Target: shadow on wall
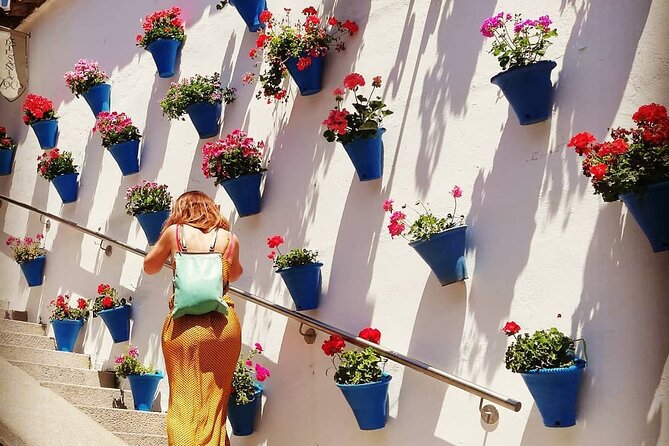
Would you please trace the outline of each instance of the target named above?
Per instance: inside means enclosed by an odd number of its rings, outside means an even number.
[[[621,216],[621,203],[610,203],[599,214],[583,272],[584,284],[580,302],[572,317],[572,335],[580,332],[587,342],[589,363],[584,375],[578,405],[580,416],[576,426],[563,435],[559,435],[563,430],[543,428],[538,410],[534,407],[528,421],[521,445],[526,446],[535,445],[540,441],[547,445],[568,444],[564,435],[573,436],[583,443],[601,441],[603,432],[613,425],[623,425],[627,427],[617,432],[616,443],[622,445],[643,444],[654,445],[658,443],[662,425],[662,409],[667,403],[667,396],[662,389],[662,377],[669,348],[666,328],[669,324],[669,300],[653,290],[669,290],[669,278],[666,274],[669,264],[669,252],[653,254],[645,237],[631,215],[627,214],[623,226]],[[604,366],[610,358],[626,358],[619,361],[613,360],[615,367]],[[625,389],[623,393],[611,389]]]
[[[415,171],[416,185],[421,199],[427,192],[430,181],[420,181],[430,179],[439,164],[440,157],[447,148],[445,138],[448,114],[465,115],[467,111],[467,101],[474,72],[483,43],[481,36],[477,32],[481,19],[492,14],[496,4],[496,0],[489,0],[473,2],[431,1],[423,30],[420,34],[419,58],[415,63],[408,91],[408,97],[402,118],[396,151],[400,149],[421,64],[420,55],[424,54],[429,44],[436,42],[437,59],[428,58],[424,63],[433,67],[427,71],[422,82],[423,88],[430,93],[420,95],[421,101],[419,112],[422,123],[422,133],[418,158]],[[415,40],[414,31],[416,24],[415,0],[409,4],[395,65],[388,76],[385,92],[392,88],[394,97],[397,93],[404,77],[411,43]],[[462,39],[462,35],[472,36]]]

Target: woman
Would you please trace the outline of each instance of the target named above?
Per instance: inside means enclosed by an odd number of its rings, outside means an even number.
[[[227,408],[233,374],[241,350],[241,336],[240,325],[231,299],[225,294],[224,298],[230,308],[227,316],[217,312],[212,312],[202,315],[185,315],[173,320],[171,313],[166,317],[162,332],[162,346],[166,367],[170,392],[167,419],[168,442],[170,446],[230,446],[226,431]],[[160,271],[165,261],[187,247],[187,252],[208,252],[213,239],[215,251],[223,254],[223,284],[226,291],[229,282],[237,280],[241,275],[243,270],[239,260],[239,245],[237,239],[229,230],[229,223],[220,213],[217,205],[205,194],[199,191],[185,192],[176,201],[159,240],[146,257],[144,263],[144,271],[150,275]],[[173,297],[169,301],[170,311],[173,306]]]

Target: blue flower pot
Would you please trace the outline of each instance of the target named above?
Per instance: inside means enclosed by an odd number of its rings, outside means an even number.
[[[260,183],[262,178],[262,173],[246,175],[237,178],[225,181],[221,183],[233,202],[238,212],[240,217],[258,214],[261,209]]]
[[[40,256],[32,260],[20,264],[21,269],[24,275],[29,287],[40,286],[43,284],[44,271],[45,263],[45,256]]]
[[[650,242],[654,253],[669,250],[669,181],[664,181],[649,186],[643,194],[639,194],[632,192],[621,195],[620,197],[632,214]]]
[[[35,134],[42,149],[47,150],[56,147],[58,135],[58,122],[55,118],[50,120],[43,120],[34,122],[31,126]]]
[[[95,118],[101,112],[110,112],[110,101],[111,85],[104,83],[103,84],[99,84],[92,87],[87,91],[82,94],[92,111]]]
[[[16,150],[8,150],[0,149],[0,176],[5,176],[11,174],[14,160],[16,152]]]
[[[105,323],[115,343],[128,341],[130,336],[130,329],[131,305],[123,305],[111,309],[99,311],[96,315],[100,316]]]
[[[322,284],[321,267],[323,266],[322,262],[304,265],[291,267],[277,270],[286,285],[295,304],[297,310],[308,310],[318,308]]]
[[[267,9],[267,4],[265,0],[230,0],[230,4],[235,7],[247,25],[250,32],[255,32],[265,27],[259,20],[259,16],[262,12],[262,11]]]
[[[382,178],[383,172],[384,149],[382,135],[386,132],[386,128],[379,128],[377,132],[376,136],[366,139],[356,140],[348,144],[345,144],[344,147],[352,162],[360,181],[368,181]]]
[[[528,125],[540,122],[548,119],[551,113],[553,98],[553,88],[550,78],[551,71],[556,67],[555,61],[540,61],[525,66],[512,68],[498,74],[491,79],[492,83],[500,87],[513,109],[521,125]]]
[[[154,245],[158,241],[164,224],[170,214],[170,210],[166,210],[162,211],[152,212],[141,214],[137,214],[136,216],[145,234],[150,245]]]
[[[254,394],[254,398],[248,404],[242,405],[235,404],[234,399],[234,394],[231,395],[228,405],[228,418],[232,426],[234,436],[246,436],[251,435],[254,431],[255,419],[260,406],[262,388],[256,385],[256,391]]]
[[[297,67],[297,63],[299,59],[295,57],[291,57],[286,60],[285,64],[290,74],[293,78],[299,89],[302,96],[306,96],[315,94],[321,91],[322,85],[322,79],[324,60],[325,56],[321,56],[319,57],[312,57],[312,64],[305,69],[300,71]]]
[[[587,362],[578,359],[576,364],[570,367],[549,369],[541,369],[521,374],[534,399],[541,414],[545,427],[569,427],[576,424],[576,405],[581,377]]]
[[[139,172],[139,161],[138,157],[140,140],[132,140],[110,146],[108,149],[114,158],[124,176],[134,174]]]
[[[423,241],[417,241],[409,243],[430,267],[440,282],[442,286],[463,280],[468,278],[466,264],[464,255],[465,249],[466,225],[462,225],[442,232],[434,235],[427,240]]]
[[[176,39],[166,39],[160,38],[155,40],[145,47],[152,55],[160,78],[169,78],[174,75],[177,56],[179,50],[181,46],[182,42]]]
[[[75,344],[77,340],[80,331],[83,326],[83,319],[66,319],[64,320],[51,320],[51,324],[53,328],[56,342],[57,350],[67,352],[73,352]]]
[[[345,384],[336,384],[342,392],[353,412],[359,427],[362,430],[373,430],[385,427],[388,415],[388,391],[389,383],[392,378],[390,375],[384,373],[380,381],[374,383],[349,385]]]
[[[188,106],[186,110],[201,139],[209,138],[218,135],[220,126],[220,120],[222,109],[222,103],[217,103],[213,104],[208,102],[200,102]]]
[[[155,372],[157,373],[139,375],[133,374],[127,376],[131,388],[135,410],[142,411],[150,411],[156,394],[158,385],[163,376],[161,372]]]
[[[53,178],[52,183],[54,185],[64,204],[75,202],[78,196],[78,182],[77,180],[79,173],[69,173],[71,174],[66,174]]]

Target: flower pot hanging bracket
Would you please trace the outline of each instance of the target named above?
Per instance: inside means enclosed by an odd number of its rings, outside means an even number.
[[[304,339],[307,344],[313,344],[315,341],[316,337],[316,333],[314,329],[315,328],[308,327],[304,332],[303,329],[304,325],[305,324],[301,323],[299,328],[299,332],[304,338]]]
[[[499,420],[499,413],[497,409],[494,405],[489,404],[483,405],[484,400],[482,397],[480,400],[479,408],[481,420],[484,424],[488,425],[492,425],[496,424]]]

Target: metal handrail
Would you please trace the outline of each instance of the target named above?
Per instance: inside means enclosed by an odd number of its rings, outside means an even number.
[[[438,380],[454,386],[484,399],[516,412],[520,411],[522,403],[484,387],[436,368],[426,363],[376,344],[306,315],[282,306],[238,288],[231,286],[230,291],[241,298],[297,321],[305,325],[325,333],[338,335],[352,344],[362,347],[371,347],[381,355],[395,362]],[[125,250],[143,257],[147,255],[147,251],[133,247],[99,232],[91,230],[76,223],[35,207],[0,194],[0,201],[5,201],[59,222],[86,234],[111,243]]]

